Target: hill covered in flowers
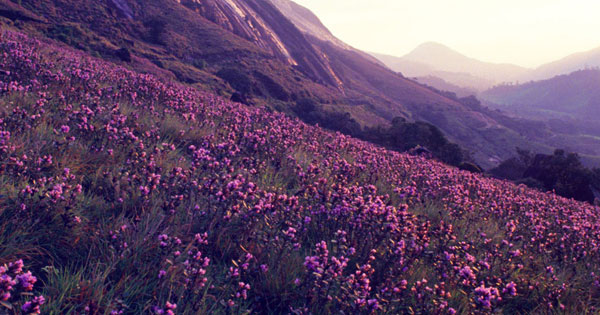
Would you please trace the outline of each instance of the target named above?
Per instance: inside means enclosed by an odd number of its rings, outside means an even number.
[[[0,312],[34,314],[231,314],[262,313],[323,314],[344,312],[353,314],[592,313],[600,311],[600,225],[598,208],[502,181],[489,179],[422,158],[404,155],[299,122],[281,114],[233,103],[179,84],[166,82],[4,29],[0,46]]]

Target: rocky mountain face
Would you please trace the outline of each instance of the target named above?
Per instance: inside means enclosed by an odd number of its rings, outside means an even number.
[[[329,68],[327,60],[315,50],[311,46],[297,28],[286,19],[269,1],[255,0],[209,0],[205,1],[193,0],[179,0],[181,4],[197,12],[214,23],[272,53],[275,57],[292,66],[298,66],[313,79],[341,88],[341,83],[334,72]]]
[[[306,34],[309,34],[320,40],[327,41],[335,44],[342,48],[351,49],[351,47],[333,35],[313,12],[304,7],[299,5],[292,1],[288,0],[270,0],[277,8],[281,12],[300,30]]]
[[[313,38],[323,42],[327,42],[345,50],[350,50],[355,52],[372,62],[384,66],[386,65],[369,54],[354,48],[334,36],[330,31],[313,12],[306,8],[297,4],[290,0],[269,0],[276,6],[283,15],[287,18],[302,32],[311,38]]]

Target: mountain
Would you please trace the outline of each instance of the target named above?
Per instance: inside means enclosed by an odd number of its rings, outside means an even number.
[[[519,116],[546,122],[555,135],[548,139],[548,144],[590,156],[600,156],[600,123],[597,118],[600,117],[600,70],[580,70],[567,75],[561,75],[547,80],[531,82],[519,85],[501,85],[483,92],[479,96],[484,99],[487,106],[509,112]],[[589,165],[597,165],[596,162],[590,162],[584,155],[584,161]]]
[[[528,71],[528,69],[509,64],[498,64],[483,62],[463,55],[458,52],[438,43],[430,42],[420,45],[408,54],[402,57],[396,57],[377,54],[373,54],[392,69],[410,77],[435,76],[455,85],[472,89],[483,90],[488,88],[497,83],[512,81],[520,77]]]
[[[265,1],[255,0],[140,0],[82,1],[46,0],[16,1],[0,0],[0,21],[41,38],[48,38],[138,71],[181,82],[202,90],[214,92],[238,102],[296,115],[300,104],[308,100],[315,101],[320,117],[331,123],[330,129],[354,134],[351,129],[389,127],[396,117],[412,122],[422,121],[438,127],[448,140],[466,149],[481,166],[488,168],[513,155],[515,146],[549,154],[554,148],[543,139],[551,131],[544,126],[537,134],[525,132],[531,121],[511,118],[487,109],[469,99],[465,100],[407,78],[389,69],[367,54],[349,46],[334,37],[313,13],[291,2],[282,0]],[[313,121],[322,124],[326,121]]]
[[[554,62],[549,63],[541,66],[532,71],[521,78],[521,81],[525,81],[534,80],[532,81],[549,79],[556,76],[561,75],[568,74],[574,71],[600,67],[600,47],[588,51],[576,53]]]
[[[480,77],[475,76],[467,72],[455,72],[443,71],[436,69],[431,65],[425,63],[409,60],[403,58],[380,54],[372,53],[378,59],[391,69],[411,78],[428,77],[435,77],[448,83],[458,86],[479,91],[484,90],[494,85],[494,82]],[[440,90],[444,87],[442,86],[434,86]]]
[[[396,72],[400,72],[409,77],[417,77],[434,76],[458,86],[483,91],[494,85],[510,82],[519,82],[545,80],[559,75],[568,74],[574,71],[600,67],[600,47],[589,51],[576,53],[556,61],[542,65],[534,69],[530,69],[508,64],[496,64],[483,62],[463,55],[439,43],[429,42],[421,45],[408,54],[402,57],[398,57],[374,53],[370,53]]]
[[[341,48],[359,53],[363,57],[373,62],[386,66],[381,61],[367,53],[360,50],[355,49],[342,41],[333,35],[313,12],[306,8],[290,0],[270,0],[296,27],[304,33],[319,40],[332,43]]]
[[[453,140],[471,150],[479,163],[485,166],[494,165],[498,156],[514,155],[514,146],[524,146],[547,152],[550,148],[543,138],[551,132],[544,126],[540,126],[538,133],[530,133],[526,132],[532,122],[527,120],[512,119],[500,113],[490,111],[475,104],[469,100],[459,101],[458,98],[476,94],[475,90],[460,87],[444,81],[435,77],[419,77],[416,81],[432,88],[436,92],[446,96],[458,103],[462,106],[430,106],[420,101],[409,106],[413,119],[419,119],[432,123],[442,129]],[[381,76],[387,72],[378,67],[372,67],[365,59],[373,60],[373,58],[364,58],[366,53],[357,50],[340,43],[323,25],[316,16],[309,11],[287,0],[273,0],[283,13],[311,39],[314,45],[321,47],[331,56],[338,56],[338,58],[330,58],[336,65],[339,73],[349,73],[348,66],[364,65],[359,68],[354,68],[353,72],[363,77],[382,77],[374,82],[375,86],[381,86],[390,85],[390,81]],[[485,80],[463,73],[438,72],[475,84],[481,84]],[[490,82],[480,87],[483,88],[492,85]],[[385,57],[378,63],[389,61]],[[455,94],[449,95],[443,91],[449,91]],[[408,91],[403,93],[412,93]]]
[[[527,71],[527,69],[517,66],[509,64],[497,64],[484,62],[471,58],[465,56],[439,43],[428,42],[419,46],[402,58],[406,60],[426,64],[439,71],[458,73],[468,73],[474,76],[494,82],[501,82],[515,78]]]
[[[600,70],[581,70],[566,75],[562,75],[546,80],[536,81],[518,85],[501,85],[488,90],[479,95],[484,99],[507,108],[535,111],[537,115],[556,116],[568,116],[582,118],[600,117]]]
[[[600,280],[600,207],[464,171],[418,156],[403,154],[311,125],[263,107],[242,105],[174,80],[128,69],[126,63],[108,61],[44,38],[32,38],[3,21],[0,42],[0,284],[0,314],[449,314],[507,314],[598,313],[600,302],[597,285]],[[138,14],[132,4],[125,17]]]
[[[300,32],[269,3],[262,1],[180,1],[161,0],[139,1],[118,0],[98,2],[88,0],[75,2],[63,1],[26,1],[21,6],[6,0],[0,2],[7,16],[18,6],[20,11],[43,17],[47,23],[37,23],[16,18],[11,20],[22,28],[63,42],[77,48],[111,60],[120,60],[118,53],[122,48],[131,56],[125,61],[130,67],[231,94],[231,84],[256,96],[285,100],[311,95],[329,102],[338,91],[340,84],[322,55],[311,46]],[[239,77],[246,77],[236,82],[230,82],[218,75],[220,70],[239,69]],[[277,26],[275,31],[269,23]]]
[[[283,14],[300,30],[317,38],[324,41],[328,41],[334,43],[342,48],[348,49],[352,49],[351,47],[340,40],[333,35],[313,12],[306,8],[290,0],[270,0],[280,11]]]

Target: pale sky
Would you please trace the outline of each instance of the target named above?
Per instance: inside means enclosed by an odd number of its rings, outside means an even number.
[[[562,58],[572,53],[600,47],[600,0],[293,0],[312,10],[332,32],[337,37],[358,49],[401,56],[409,52],[421,43],[429,41],[439,42],[468,56],[489,62],[510,63],[528,67],[533,67]]]

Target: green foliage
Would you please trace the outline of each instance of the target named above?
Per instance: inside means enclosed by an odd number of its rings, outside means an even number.
[[[469,160],[468,154],[464,151],[456,144],[449,142],[438,128],[426,122],[407,122],[404,118],[398,117],[392,120],[392,126],[388,128],[379,127],[365,130],[365,134],[364,138],[375,143],[380,144],[392,149],[400,151],[407,151],[414,148],[421,147],[427,148],[433,156],[450,165],[459,166],[461,162]]]
[[[296,114],[304,121],[311,124],[318,124],[322,127],[359,138],[363,136],[362,126],[353,118],[350,113],[344,112],[327,111],[313,99],[309,98],[302,98],[297,101],[295,106],[293,109]]]
[[[474,173],[482,173],[483,171],[480,166],[476,165],[475,163],[469,162],[461,162],[459,166],[460,169],[468,171]]]
[[[324,110],[313,98],[302,98],[297,101],[293,111],[304,121],[311,124],[318,124],[325,128],[336,131],[374,143],[396,151],[404,152],[417,148],[422,148],[436,158],[450,165],[457,166],[466,161],[470,161],[469,154],[458,145],[447,140],[439,128],[425,122],[409,122],[401,117],[394,118],[390,127],[363,128],[349,113],[343,113]],[[473,163],[464,169],[476,172],[481,172],[481,168]]]
[[[314,100],[310,98],[303,98],[296,101],[296,104],[294,108],[294,112],[300,117],[306,120],[309,120],[311,114],[319,109],[319,104]]]
[[[208,66],[208,63],[203,59],[195,59],[192,63],[192,65],[198,69],[203,70]]]
[[[118,49],[115,53],[116,56],[121,60],[125,62],[130,62],[132,61],[132,57],[131,53],[128,49],[123,47],[123,48]]]
[[[51,38],[56,39],[65,43],[71,46],[77,47],[79,49],[84,49],[81,43],[81,38],[85,35],[80,28],[72,25],[62,24],[57,24],[48,30],[47,35]]]
[[[534,157],[533,162],[524,173],[524,177],[531,177],[541,181],[546,190],[555,190],[557,194],[582,201],[594,202],[594,195],[590,188],[592,173],[582,165],[577,154],[573,153],[567,153],[563,150],[556,150],[553,155],[547,155],[539,154]]]
[[[144,26],[149,30],[146,37],[149,42],[160,45],[166,45],[166,40],[164,35],[167,30],[167,23],[165,19],[159,16],[155,16],[144,22]]]
[[[276,99],[283,101],[289,101],[291,97],[289,92],[282,86],[269,76],[259,71],[255,71],[254,76],[262,85],[265,89],[268,95]]]
[[[579,156],[575,153],[567,153],[566,151],[557,149],[552,155],[538,154],[533,154],[528,151],[517,148],[518,156],[505,160],[497,167],[489,171],[492,175],[498,178],[512,180],[518,183],[542,190],[549,191],[555,191],[556,194],[569,198],[573,198],[577,200],[593,203],[595,199],[594,191],[600,189],[600,173],[598,169],[592,170],[588,169],[582,165]]]
[[[238,69],[229,67],[231,68],[224,68],[217,72],[217,76],[221,78],[231,85],[234,89],[243,95],[247,95],[252,93],[254,91],[253,87],[253,83],[249,76],[245,73]]]

